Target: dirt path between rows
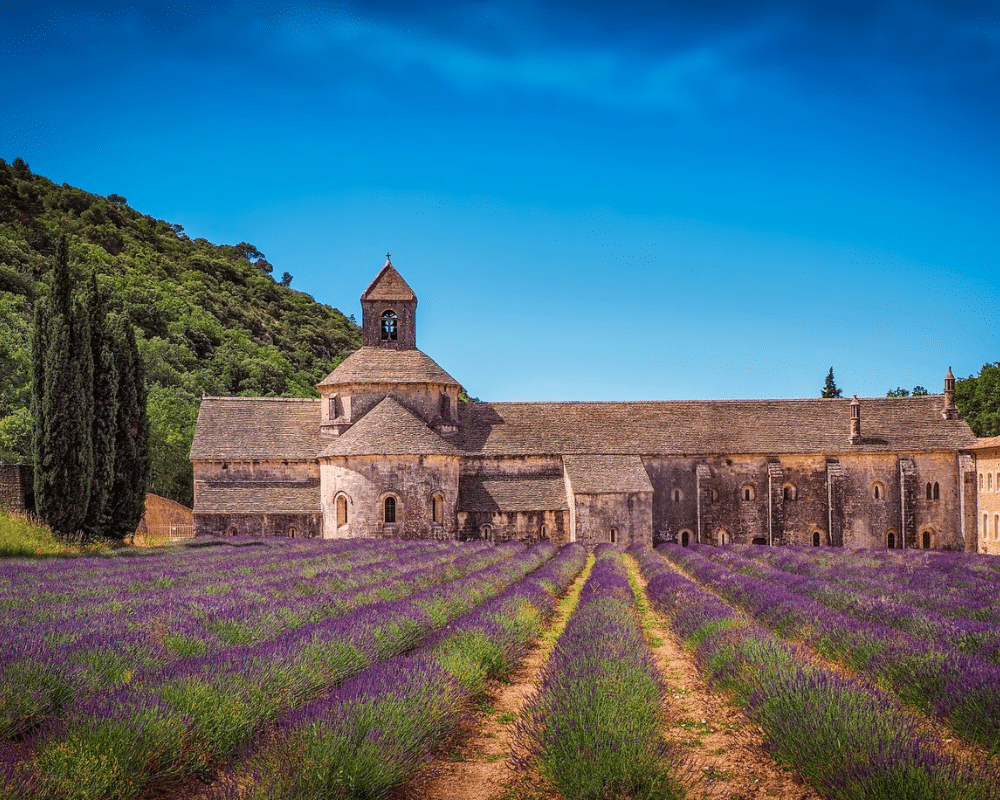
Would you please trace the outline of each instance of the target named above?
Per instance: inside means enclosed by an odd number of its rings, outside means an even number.
[[[820,796],[797,775],[778,766],[764,750],[762,737],[756,727],[722,695],[709,689],[701,678],[692,656],[672,633],[659,614],[650,608],[648,612],[648,630],[651,646],[668,684],[669,721],[665,733],[668,740],[677,743],[689,761],[689,767],[680,777],[691,800],[820,800]],[[630,559],[637,581],[645,592],[646,582],[639,572],[637,563]]]
[[[589,565],[581,572],[557,606],[544,631],[506,683],[495,683],[487,700],[479,705],[452,738],[444,753],[420,771],[414,779],[390,796],[390,800],[528,800],[555,800],[562,795],[548,787],[540,776],[524,774],[523,770],[513,770],[507,763],[513,744],[513,724],[527,700],[535,692],[537,675],[547,660],[575,605],[575,598],[589,574]]]

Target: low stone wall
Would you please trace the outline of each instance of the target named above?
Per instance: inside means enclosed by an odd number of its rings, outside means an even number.
[[[21,464],[6,464],[0,463],[0,508],[11,511],[20,512],[34,512],[33,471],[31,465]]]

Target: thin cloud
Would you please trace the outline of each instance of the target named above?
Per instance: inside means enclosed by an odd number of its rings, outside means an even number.
[[[608,47],[556,44],[524,46],[516,52],[492,52],[453,38],[399,29],[344,13],[319,13],[312,8],[307,12],[290,14],[281,21],[279,36],[273,42],[290,56],[322,61],[350,57],[397,75],[423,69],[458,91],[472,93],[501,89],[556,95],[607,107],[691,111],[709,103],[727,102],[739,92],[743,81],[728,51],[732,45],[702,44],[662,56],[633,55]]]

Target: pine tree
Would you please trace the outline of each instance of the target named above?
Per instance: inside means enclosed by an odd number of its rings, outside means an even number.
[[[117,318],[111,326],[117,376],[114,475],[104,515],[106,520],[105,533],[114,538],[123,539],[134,531],[142,517],[150,472],[149,423],[146,411],[147,394],[143,366],[131,324],[127,319]]]
[[[821,398],[841,398],[842,391],[837,387],[834,378],[832,365],[825,380],[824,387],[821,394]]]
[[[104,518],[105,508],[114,478],[118,397],[118,379],[114,351],[114,343],[109,333],[105,305],[98,288],[96,273],[91,271],[86,304],[89,317],[90,343],[94,373],[93,382],[94,406],[92,418],[92,441],[94,474],[84,527],[88,535],[99,535],[105,530],[108,521]]]
[[[73,297],[67,240],[64,235],[59,243],[47,301],[40,302],[36,311],[33,359],[34,383],[33,402],[36,430],[33,442],[36,506],[39,516],[59,535],[70,537],[82,536],[93,479],[92,431],[93,427],[93,369],[88,318]]]

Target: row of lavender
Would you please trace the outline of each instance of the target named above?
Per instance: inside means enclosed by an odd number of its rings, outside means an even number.
[[[485,568],[397,599],[371,603],[347,614],[288,629],[270,641],[237,646],[171,664],[145,675],[143,680],[125,682],[78,697],[60,717],[35,730],[25,744],[6,750],[7,793],[18,797],[103,798],[133,798],[152,786],[190,775],[211,773],[219,762],[246,745],[253,736],[282,715],[299,707],[369,666],[413,648],[430,633],[512,584],[552,556],[555,548],[547,543],[528,550],[522,545],[514,544],[483,550],[501,556]]]
[[[861,681],[851,680],[811,663],[805,654],[781,640],[670,566],[667,560],[686,554],[681,547],[667,545],[654,552],[644,547],[631,549],[648,581],[647,590],[652,605],[666,616],[673,631],[693,649],[702,676],[711,684],[735,693],[751,720],[761,728],[772,757],[800,774],[823,795],[836,800],[868,800],[875,797],[896,797],[911,800],[985,800],[996,797],[997,775],[985,769],[974,768],[940,752],[937,743],[922,732],[916,719],[902,710],[892,699]]]
[[[105,613],[89,618],[102,624],[77,630],[75,610],[71,605],[60,606],[61,614],[33,624],[12,622],[19,634],[0,655],[0,736],[8,738],[21,735],[59,713],[71,702],[102,690],[157,683],[165,672],[173,676],[198,670],[201,662],[215,654],[232,661],[246,647],[263,645],[290,629],[304,629],[381,600],[396,599],[478,570],[506,557],[508,552],[501,548],[481,548],[400,546],[386,543],[391,562],[371,544],[336,548],[336,556],[327,556],[326,567],[337,565],[339,591],[316,591],[310,598],[308,615],[286,614],[287,604],[297,602],[257,592],[254,568],[261,559],[256,555],[241,563],[245,590],[236,590],[223,606],[209,590],[211,580],[205,581],[206,595],[199,601],[189,586],[174,606],[166,589],[149,603],[131,608],[129,613]],[[196,552],[189,552],[186,557],[193,567],[200,562]],[[282,620],[284,625],[262,624],[261,618]],[[39,581],[36,593],[45,593],[49,584]]]
[[[646,641],[622,554],[610,545],[600,545],[595,552],[596,561],[571,616],[541,676],[540,687],[523,711],[517,724],[518,760],[525,768],[539,768],[566,797],[597,800],[614,797],[667,799],[683,796],[675,777],[677,757],[663,740],[665,685]]]
[[[254,754],[214,794],[220,800],[320,800],[326,798],[378,798],[409,779],[464,716],[472,699],[483,695],[488,678],[505,678],[522,657],[555,607],[556,600],[585,565],[587,551],[580,545],[567,545],[549,562],[491,600],[443,628],[411,654],[384,661],[356,675],[331,694],[284,716]]]
[[[161,630],[166,615],[181,625],[199,623],[208,631],[224,638],[233,634],[225,629],[213,630],[213,620],[240,612],[262,615],[278,603],[282,614],[305,619],[322,607],[324,596],[359,585],[358,577],[369,576],[369,583],[392,574],[397,558],[422,554],[430,560],[452,558],[459,549],[454,543],[416,542],[377,542],[356,540],[289,548],[277,544],[229,549],[228,558],[190,549],[169,556],[122,559],[80,559],[69,562],[80,567],[78,572],[69,571],[63,562],[52,562],[52,570],[42,570],[33,564],[3,565],[1,607],[10,622],[31,635],[45,637],[49,644],[106,629],[111,618],[119,629],[144,631],[154,619]]]
[[[967,617],[976,601],[966,602],[962,597],[977,590],[973,587],[945,585],[947,578],[927,580],[924,569],[891,564],[860,580],[844,555],[821,564],[812,563],[807,551],[791,551],[775,556],[760,557],[750,548],[727,548],[726,551],[701,551],[716,562],[738,572],[776,583],[856,620],[878,624],[901,631],[914,638],[934,643],[1000,665],[1000,624]],[[902,585],[919,583],[929,597],[919,593],[919,605],[901,599],[896,580]],[[993,590],[993,607],[989,609],[991,615],[996,613],[998,587]]]
[[[825,583],[824,603],[838,609],[856,603],[859,597],[867,597],[891,603],[960,621],[965,620],[982,623],[979,628],[996,630],[1000,622],[1000,605],[996,602],[1000,588],[1000,573],[990,565],[1000,562],[993,557],[954,552],[906,551],[894,554],[889,551],[845,551],[840,548],[816,549],[733,547],[733,552],[789,573],[823,579]],[[915,616],[913,624],[918,625],[922,613]]]
[[[703,546],[686,549],[680,548],[664,551],[668,558],[708,587],[784,637],[803,641],[826,657],[836,659],[885,683],[904,701],[944,722],[966,739],[992,753],[1000,753],[1000,665],[953,648],[948,637],[940,639],[931,631],[919,637],[877,619],[835,611],[803,594],[795,585],[806,581],[816,592],[818,579],[799,577],[756,564],[757,577],[737,571],[747,561],[738,555]],[[937,628],[943,635],[949,626],[941,624]]]

